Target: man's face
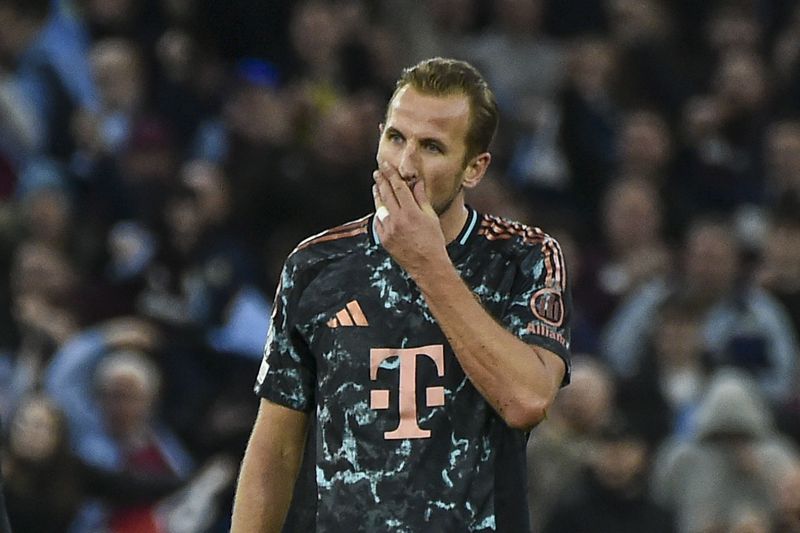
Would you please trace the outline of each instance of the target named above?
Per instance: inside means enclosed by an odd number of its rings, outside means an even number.
[[[732,287],[738,274],[739,260],[737,247],[734,237],[722,227],[714,226],[698,227],[690,233],[685,247],[686,251],[685,262],[686,278],[691,290],[700,295],[713,298],[721,297]]]
[[[607,441],[598,443],[592,463],[595,473],[605,486],[613,489],[622,490],[629,488],[638,481],[645,467],[647,459],[646,447],[642,441],[633,437],[626,437],[618,440]]]
[[[141,429],[147,422],[150,416],[154,401],[154,393],[149,385],[136,373],[123,369],[108,377],[101,387],[101,408],[106,422],[111,433],[118,437],[124,438]]]
[[[462,193],[462,185],[466,170],[464,163],[466,149],[466,140],[470,119],[469,101],[465,95],[433,96],[420,93],[409,85],[398,91],[389,105],[386,122],[381,128],[381,134],[377,154],[378,163],[385,161],[398,170],[402,178],[410,185],[419,179],[424,180],[428,197],[436,213],[441,216]]]

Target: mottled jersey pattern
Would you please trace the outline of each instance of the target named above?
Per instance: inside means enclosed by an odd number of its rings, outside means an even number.
[[[382,247],[369,216],[306,239],[288,256],[279,284],[263,362],[254,388],[258,395],[282,406],[312,414],[317,419],[309,443],[315,447],[316,489],[316,532],[528,532],[528,516],[525,485],[525,432],[509,428],[467,378],[417,286]],[[569,302],[563,256],[556,241],[539,230],[470,209],[464,228],[447,249],[456,269],[486,309],[504,327],[527,343],[544,347],[564,359],[569,369]]]

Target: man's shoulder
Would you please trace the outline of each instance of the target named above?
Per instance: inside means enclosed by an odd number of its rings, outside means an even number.
[[[369,232],[369,223],[371,215],[365,216],[325,230],[310,236],[299,242],[289,255],[287,261],[295,265],[310,264],[332,259],[352,252],[362,246],[370,245]]]
[[[529,225],[500,216],[489,214],[481,214],[477,235],[494,246],[499,246],[520,253],[528,253],[533,249],[540,249],[544,246],[551,246],[558,247],[558,242],[538,227]]]

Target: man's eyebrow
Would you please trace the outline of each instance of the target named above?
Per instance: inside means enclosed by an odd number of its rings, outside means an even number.
[[[440,138],[436,137],[427,137],[420,139],[420,145],[429,145],[433,144],[440,148],[443,152],[449,149],[449,145],[445,141]]]
[[[449,147],[447,143],[442,139],[438,137],[425,137],[420,139],[420,144],[435,144],[443,149],[445,149]],[[392,126],[387,126],[384,130],[384,135],[393,134],[399,135],[405,139],[406,137],[401,131],[396,128]]]

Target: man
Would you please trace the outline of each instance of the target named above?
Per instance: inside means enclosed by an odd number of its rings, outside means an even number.
[[[780,503],[779,489],[783,476],[797,464],[800,458],[794,446],[774,427],[773,414],[752,376],[740,369],[722,368],[712,375],[693,418],[694,433],[687,438],[670,438],[659,448],[653,462],[651,485],[656,502],[674,513],[678,532],[710,531],[761,531],[757,528],[736,528],[737,524],[746,518],[750,520],[765,511],[769,515],[776,513]]]
[[[528,431],[543,419],[560,386],[568,380],[568,310],[564,261],[557,242],[539,230],[476,212],[464,204],[463,188],[472,188],[483,178],[492,156],[486,151],[496,129],[497,111],[493,95],[478,72],[464,62],[435,57],[404,71],[389,103],[378,146],[374,188],[375,214],[317,235],[301,243],[286,261],[276,299],[265,355],[255,388],[262,401],[243,463],[234,505],[232,532],[280,531],[288,509],[310,418],[314,417],[316,453],[316,531],[412,532],[529,531],[525,486],[525,450]]]
[[[594,440],[591,453],[586,453],[584,468],[579,477],[573,480],[571,492],[557,501],[550,518],[542,531],[546,533],[558,533],[566,531],[573,533],[625,532],[672,533],[676,531],[672,514],[653,500],[647,489],[648,469],[651,457],[645,434],[618,412],[601,428]]]
[[[800,353],[797,337],[785,308],[771,295],[756,285],[745,275],[744,250],[730,219],[701,217],[691,220],[684,240],[682,266],[677,276],[653,279],[629,295],[614,312],[601,337],[602,354],[618,376],[627,380],[644,367],[642,361],[656,325],[662,323],[655,317],[668,298],[677,298],[693,308],[700,318],[702,348],[711,367],[733,366],[747,371],[756,379],[760,389],[774,406],[786,405],[796,390],[795,374]]]
[[[11,80],[23,111],[29,114],[26,121],[28,128],[24,133],[26,147],[14,155],[21,158],[26,155],[25,150],[45,153],[58,158],[68,158],[72,152],[71,118],[74,111],[80,108],[91,110],[97,108],[97,96],[87,60],[86,42],[75,30],[74,24],[67,15],[56,12],[55,6],[60,3],[49,0],[0,0],[0,58],[14,65]]]

